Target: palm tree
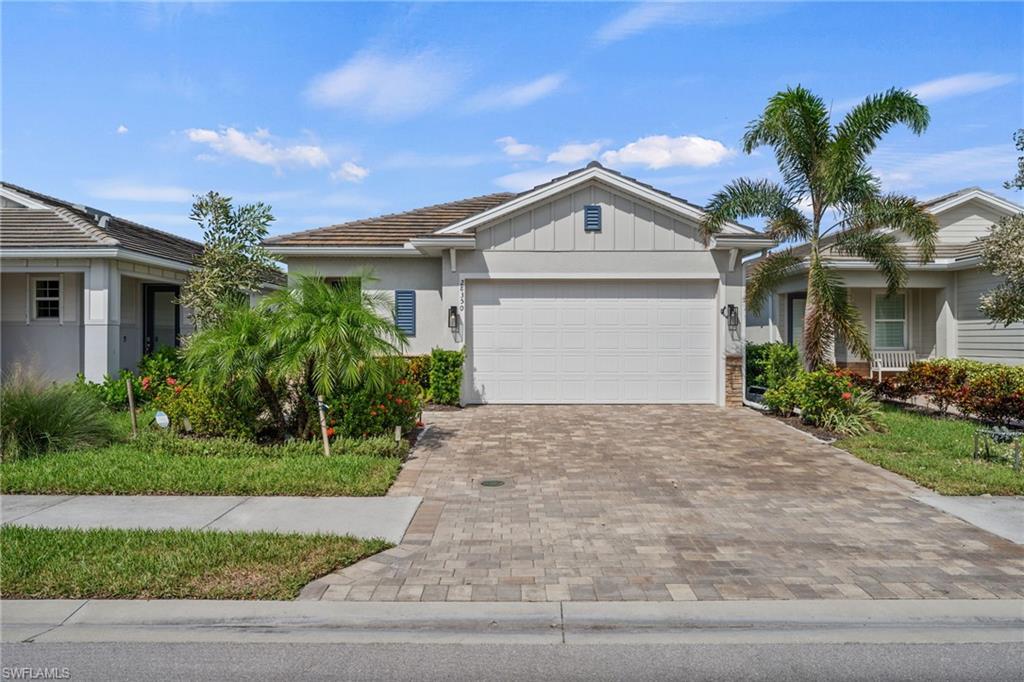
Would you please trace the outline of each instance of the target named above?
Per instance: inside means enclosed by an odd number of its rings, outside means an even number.
[[[799,85],[773,95],[761,116],[749,124],[742,143],[746,154],[761,146],[772,147],[783,182],[741,178],[730,183],[712,197],[701,227],[706,241],[721,231],[726,222],[753,217],[766,219],[766,233],[781,243],[801,241],[807,244],[806,253],[795,253],[791,246],[767,255],[756,264],[747,281],[747,306],[756,313],[782,281],[807,264],[807,297],[803,336],[804,361],[809,370],[829,361],[837,338],[859,356],[870,359],[871,350],[857,309],[850,303],[841,275],[829,264],[827,248],[872,262],[884,276],[890,296],[906,281],[906,259],[897,244],[896,233],[905,233],[918,245],[923,263],[932,257],[937,227],[933,219],[912,197],[882,193],[879,182],[867,165],[867,159],[885,133],[897,123],[920,135],[929,123],[928,109],[908,90],[893,89],[868,97],[850,111],[835,128],[823,100]]]
[[[287,422],[280,398],[279,386],[269,377],[274,356],[267,339],[272,320],[263,310],[253,309],[246,302],[236,305],[224,305],[217,314],[215,324],[207,326],[194,333],[188,340],[184,353],[184,360],[195,381],[203,385],[226,389],[240,406],[266,408],[280,437],[287,431]]]
[[[380,359],[401,354],[408,342],[387,311],[391,302],[384,296],[363,291],[361,285],[368,277],[362,274],[338,287],[318,277],[299,276],[289,288],[276,292],[265,300],[264,307],[271,313],[273,320],[267,339],[274,353],[272,374],[284,380],[297,381],[307,400],[322,395],[336,395],[339,390],[366,384],[383,389],[388,378],[388,366]],[[309,430],[310,418],[306,400],[300,400],[298,407],[298,433],[303,435]]]

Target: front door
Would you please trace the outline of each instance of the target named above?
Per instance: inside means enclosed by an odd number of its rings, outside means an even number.
[[[144,353],[149,354],[162,347],[170,346],[175,347],[179,345],[180,323],[180,313],[177,301],[180,291],[180,287],[176,285],[152,284],[144,284]]]
[[[802,340],[806,306],[806,293],[795,293],[788,296],[788,340],[789,344],[795,347],[802,356],[803,352],[803,344]]]

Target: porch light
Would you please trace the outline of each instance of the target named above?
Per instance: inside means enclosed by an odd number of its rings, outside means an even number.
[[[450,306],[448,312],[448,325],[449,329],[453,331],[457,331],[459,326],[458,311],[456,306]]]
[[[738,330],[740,322],[738,312],[738,307],[733,304],[728,304],[722,308],[720,312],[727,320],[729,331],[734,332]]]

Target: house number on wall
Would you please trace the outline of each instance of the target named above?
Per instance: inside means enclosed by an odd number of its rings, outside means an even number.
[[[459,289],[459,311],[464,313],[465,307],[465,280],[460,280]]]

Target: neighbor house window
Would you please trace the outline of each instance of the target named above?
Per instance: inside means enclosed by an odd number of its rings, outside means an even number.
[[[34,319],[60,319],[60,279],[35,279],[33,284],[34,288]]]
[[[906,297],[903,292],[889,296],[882,294],[876,294],[874,302],[874,347],[878,349],[905,349],[907,345]]]

